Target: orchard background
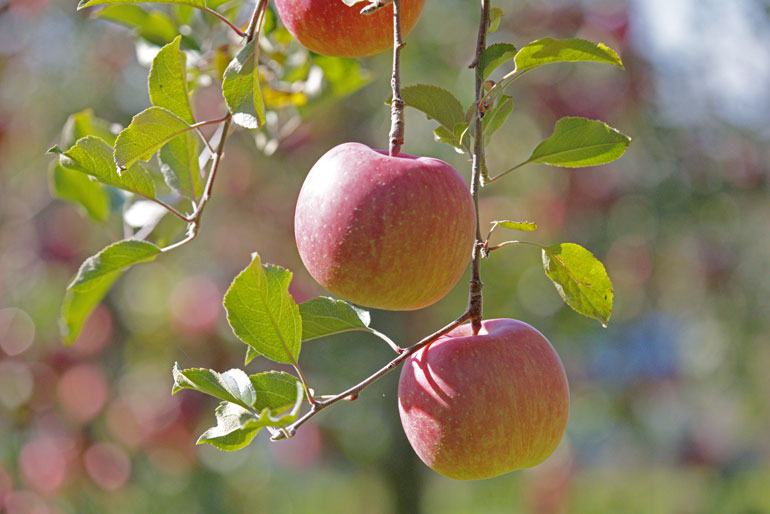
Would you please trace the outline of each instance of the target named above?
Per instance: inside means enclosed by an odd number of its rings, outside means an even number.
[[[591,64],[551,67],[514,84],[514,112],[487,149],[489,169],[503,169],[526,158],[530,149],[549,134],[558,118],[574,115],[604,120],[635,139],[622,159],[602,167],[572,170],[533,165],[481,192],[481,226],[502,216],[537,221],[539,242],[576,241],[603,259],[615,287],[615,309],[607,330],[565,307],[527,247],[500,252],[483,264],[485,318],[517,317],[546,333],[568,369],[572,405],[566,437],[554,456],[537,468],[481,482],[450,482],[424,467],[410,449],[397,419],[395,372],[378,382],[353,403],[319,414],[290,440],[270,443],[266,433],[240,452],[226,453],[193,442],[212,421],[212,399],[190,393],[171,396],[170,362],[221,370],[242,366],[243,350],[226,323],[221,297],[252,251],[295,272],[291,292],[299,302],[324,293],[300,263],[292,232],[293,206],[307,170],[327,149],[348,140],[383,148],[387,142],[390,53],[339,66],[339,96],[315,107],[304,124],[275,141],[239,131],[232,134],[198,240],[163,258],[128,271],[91,318],[82,338],[69,348],[62,347],[57,320],[64,289],[83,259],[121,237],[120,224],[92,225],[74,205],[51,198],[48,185],[49,149],[69,115],[91,106],[97,116],[127,125],[132,115],[147,107],[147,39],[164,44],[176,35],[159,29],[137,47],[129,30],[90,17],[66,0],[0,0],[0,510],[11,512],[605,512],[769,512],[770,320],[765,302],[770,296],[770,206],[768,199],[770,116],[770,5],[767,1],[503,1],[492,4],[506,12],[490,42],[526,43],[541,37],[580,37],[606,43],[621,55],[627,72]],[[478,14],[476,2],[430,1],[401,54],[401,84],[430,83],[451,89],[467,105],[472,99],[473,73],[466,69],[473,56]],[[368,335],[350,334],[304,345],[303,368],[317,388],[339,391],[388,360],[389,349]],[[373,312],[373,325],[405,346],[454,318],[467,298],[465,277],[447,297],[428,309],[409,313]],[[407,107],[405,152],[443,158],[469,179],[467,158],[432,140],[435,123]],[[222,114],[221,94],[215,84],[196,93],[194,107],[204,120]]]

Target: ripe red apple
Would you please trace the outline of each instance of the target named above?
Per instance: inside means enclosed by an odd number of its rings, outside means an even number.
[[[367,2],[361,2],[348,7],[342,0],[274,0],[280,18],[291,34],[305,47],[319,54],[341,57],[363,57],[379,53],[393,46],[393,6],[389,5],[370,15],[364,15],[360,12]],[[405,37],[417,23],[426,0],[401,0],[401,15],[402,35]]]
[[[403,365],[398,388],[399,409],[403,427],[410,444],[424,463],[437,472],[449,478],[467,480],[489,478],[541,463],[556,449],[566,429],[569,407],[569,393],[566,375],[558,355],[545,337],[528,324],[512,319],[483,320],[481,332],[474,336],[470,324],[462,325],[409,357]]]
[[[319,159],[309,172],[297,200],[294,224],[297,246],[304,265],[316,281],[334,294],[359,305],[390,310],[415,310],[440,300],[455,284],[462,275],[470,257],[475,237],[476,218],[472,198],[463,179],[454,168],[441,160],[404,154],[393,157],[358,143],[345,143],[333,148]]]

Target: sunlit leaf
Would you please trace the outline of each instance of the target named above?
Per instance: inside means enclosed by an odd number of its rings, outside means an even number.
[[[258,69],[258,52],[257,39],[255,38],[245,46],[231,62],[225,71],[222,86],[223,94],[229,109],[233,116],[233,122],[246,128],[257,129],[265,123],[265,107],[260,88]]]
[[[536,223],[529,221],[522,221],[500,220],[491,222],[496,226],[509,229],[528,232],[535,231],[539,228]]]
[[[526,163],[539,163],[567,167],[581,167],[605,164],[621,157],[630,143],[630,138],[603,122],[577,117],[567,117],[559,120],[556,125],[553,134],[537,146]]]
[[[60,163],[63,167],[85,173],[92,176],[104,184],[120,188],[150,198],[155,197],[155,184],[147,168],[138,163],[119,173],[114,161],[112,148],[100,138],[93,136],[87,136],[78,140],[76,144],[65,152],[58,147],[54,147],[49,151],[60,156]]]
[[[301,348],[302,334],[302,323],[297,305],[287,290],[293,274],[290,271],[277,266],[262,264],[258,255],[254,253],[252,263],[234,279],[224,298],[224,306],[227,312],[227,318],[236,336],[266,357],[275,361],[295,365]]]
[[[257,394],[250,378],[245,372],[239,369],[234,369],[221,373],[208,369],[202,368],[180,369],[176,363],[172,370],[174,381],[172,392],[174,394],[183,389],[192,389],[225,401],[234,403],[246,409],[252,409],[257,399]]]
[[[192,132],[187,132],[170,141],[161,148],[158,154],[161,172],[166,183],[170,188],[183,197],[192,199],[200,197],[204,187],[201,175],[199,162],[200,146],[198,137]]]
[[[136,30],[138,35],[154,45],[162,46],[176,38],[178,34],[177,26],[166,13],[158,10],[147,11],[138,5],[132,4],[120,4],[107,6],[95,12],[92,16],[110,21]]]
[[[254,409],[258,411],[268,408],[277,413],[292,407],[297,402],[297,397],[298,385],[301,391],[301,384],[298,378],[285,372],[272,371],[255,374],[249,377],[256,392],[256,399],[254,403]]]
[[[318,297],[298,305],[302,321],[302,340],[305,341],[325,336],[352,330],[369,330],[370,316],[368,312],[342,300],[325,297]]]
[[[479,59],[477,69],[484,79],[485,79],[498,67],[505,62],[514,58],[516,54],[516,46],[505,43],[499,43],[491,45],[485,49]]]
[[[188,98],[186,55],[180,49],[181,36],[178,36],[160,50],[154,59],[150,70],[148,82],[148,91],[151,102],[154,106],[163,107],[192,126],[195,122]]]
[[[545,273],[553,282],[562,299],[577,312],[585,316],[597,319],[606,327],[612,311],[614,293],[612,284],[603,264],[584,248],[574,243],[565,243],[542,249],[542,256]]]
[[[295,402],[290,410],[281,414],[272,413],[270,408],[264,408],[258,415],[238,405],[228,402],[222,402],[215,411],[217,422],[217,426],[209,429],[199,437],[197,444],[207,443],[223,451],[232,451],[240,449],[248,445],[256,435],[260,429],[267,427],[285,427],[296,420],[304,397],[302,388],[297,381],[295,393]]]
[[[160,252],[160,248],[153,244],[145,241],[131,240],[124,240],[112,244],[93,256],[84,261],[75,277],[67,288],[82,292],[98,286],[103,277],[123,270],[137,263],[153,261]]]
[[[114,161],[121,169],[125,169],[138,161],[147,161],[164,145],[176,137],[192,129],[189,124],[165,108],[154,106],[141,112],[134,116],[129,126],[120,132],[115,142]]]
[[[578,38],[562,39],[544,38],[532,42],[519,50],[515,57],[518,72],[523,72],[546,64],[562,62],[593,62],[604,63],[623,67],[622,62],[616,52],[602,43],[596,43]]]

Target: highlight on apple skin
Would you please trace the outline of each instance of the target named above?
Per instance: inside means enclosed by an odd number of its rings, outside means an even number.
[[[402,154],[394,157],[359,143],[344,143],[330,150],[318,160],[307,175],[297,201],[294,224],[297,247],[304,265],[314,279],[333,294],[362,306],[392,310],[414,310],[431,305],[446,295],[461,277],[469,261],[475,239],[476,218],[472,198],[464,180],[456,170],[441,160]]]
[[[398,388],[399,411],[403,427],[410,444],[423,462],[438,473],[453,479],[468,480],[491,478],[519,469],[532,467],[542,462],[555,451],[566,429],[569,407],[569,391],[565,371],[555,350],[542,334],[526,323],[511,319],[482,320],[482,330],[474,337],[470,324],[462,325],[409,357],[403,365]]]
[[[364,57],[383,52],[393,46],[393,6],[389,5],[370,15],[364,15],[359,12],[368,3],[360,2],[348,7],[342,0],[275,0],[277,11],[283,23],[297,41],[310,50],[323,55],[341,57]],[[406,36],[418,22],[425,0],[401,0],[402,38]]]

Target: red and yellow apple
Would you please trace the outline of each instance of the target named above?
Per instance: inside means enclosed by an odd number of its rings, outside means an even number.
[[[562,438],[567,424],[569,405],[569,393],[566,375],[559,357],[547,339],[539,332],[528,324],[512,319],[483,320],[480,334],[473,335],[470,324],[462,325],[409,357],[403,365],[398,388],[399,410],[404,431],[415,452],[428,467],[449,478],[467,480],[490,478],[519,469],[535,466],[552,454]]]
[[[322,55],[342,57],[363,57],[379,53],[393,46],[393,6],[389,5],[370,15],[364,15],[360,12],[367,2],[360,2],[348,7],[342,0],[274,0],[278,14],[288,31],[305,47]],[[423,8],[425,0],[401,0],[402,35],[405,37],[417,23]]]
[[[358,143],[345,143],[333,148],[320,158],[308,173],[297,201],[294,224],[296,241],[300,256],[307,270],[318,283],[339,297],[363,306],[392,310],[413,310],[428,306],[442,298],[458,281],[469,261],[475,238],[476,220],[473,201],[464,180],[456,170],[441,160],[404,154],[393,156]]]

